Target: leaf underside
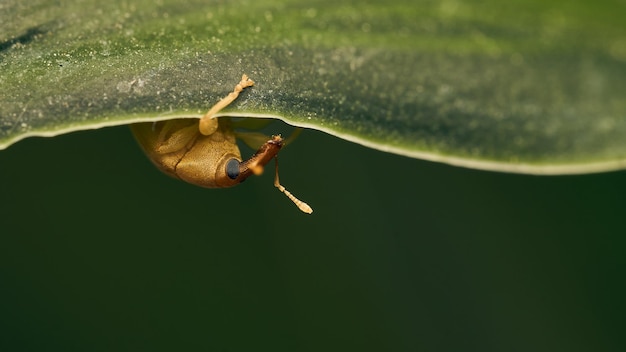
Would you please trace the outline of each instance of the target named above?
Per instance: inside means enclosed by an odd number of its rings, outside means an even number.
[[[50,136],[76,130],[179,117],[197,117],[230,91],[244,72],[257,82],[223,112],[228,115],[279,118],[293,125],[316,129],[384,151],[482,169],[529,173],[584,173],[626,168],[626,4],[622,1],[428,1],[402,0],[346,1],[257,0],[245,1],[28,1],[4,0],[0,8],[0,150],[27,136]]]

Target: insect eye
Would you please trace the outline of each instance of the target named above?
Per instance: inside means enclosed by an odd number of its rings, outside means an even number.
[[[239,175],[240,172],[239,169],[240,162],[236,159],[232,158],[227,162],[226,167],[226,173],[230,179],[236,179]]]

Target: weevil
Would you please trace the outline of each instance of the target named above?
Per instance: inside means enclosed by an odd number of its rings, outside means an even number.
[[[136,139],[153,164],[164,173],[192,184],[207,188],[220,188],[231,187],[241,183],[253,174],[257,175],[263,172],[264,166],[273,159],[275,160],[275,178],[274,185],[298,206],[300,210],[306,213],[312,213],[311,207],[294,196],[279,183],[277,154],[286,142],[280,135],[271,136],[249,159],[243,161],[237,144],[235,132],[228,118],[218,118],[214,115],[235,100],[241,91],[255,83],[244,74],[232,92],[213,106],[199,121],[195,119],[180,119],[132,124],[131,129]]]

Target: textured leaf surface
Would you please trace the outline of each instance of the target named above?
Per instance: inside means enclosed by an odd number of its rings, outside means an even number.
[[[412,1],[397,0],[345,1],[172,1],[3,1],[0,7],[0,149],[26,136],[49,135],[138,121],[199,116],[235,84],[244,72],[258,83],[225,112],[242,116],[277,117],[295,125],[317,129],[375,148],[414,157],[485,169],[537,173],[576,173],[626,168],[626,4],[621,0],[583,1]]]

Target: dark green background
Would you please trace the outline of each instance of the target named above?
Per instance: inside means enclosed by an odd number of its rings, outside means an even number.
[[[281,182],[316,209],[311,216],[302,214],[272,186],[271,172],[232,189],[204,190],[166,177],[149,164],[124,126],[55,137],[27,139],[0,153],[0,351],[80,350],[263,351],[622,351],[626,347],[625,322],[626,225],[624,221],[626,172],[560,177],[541,177],[473,171],[385,154],[309,130],[281,153]]]

